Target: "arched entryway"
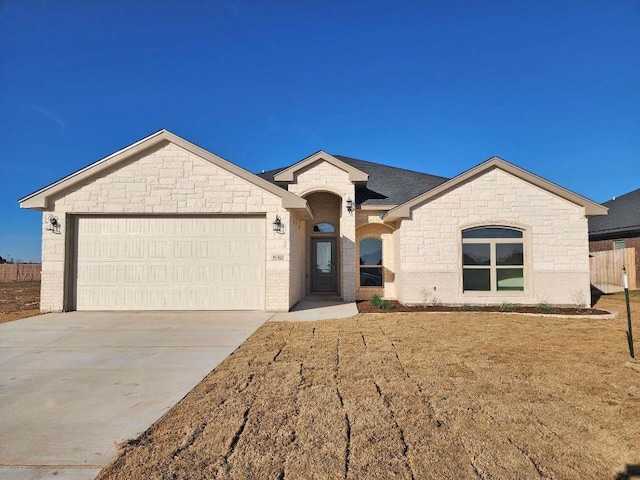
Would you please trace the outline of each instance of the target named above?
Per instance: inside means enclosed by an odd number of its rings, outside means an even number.
[[[313,294],[336,294],[340,293],[341,263],[340,258],[341,244],[340,225],[342,200],[339,196],[328,192],[314,192],[304,196],[314,214],[314,220],[307,225],[307,236],[309,248],[309,254],[307,292]]]

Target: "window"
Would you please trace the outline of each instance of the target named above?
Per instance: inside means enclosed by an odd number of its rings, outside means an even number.
[[[383,287],[382,249],[382,240],[375,238],[366,238],[361,240],[359,245],[360,249],[360,287]]]
[[[517,229],[502,227],[479,227],[462,231],[463,291],[485,291],[489,292],[506,291],[524,291],[524,253],[523,232]]]
[[[616,250],[620,249],[624,249],[626,245],[624,240],[617,240],[613,242],[613,249]]]
[[[317,224],[313,226],[313,231],[317,233],[334,233],[335,231],[334,225],[330,223],[322,222]]]

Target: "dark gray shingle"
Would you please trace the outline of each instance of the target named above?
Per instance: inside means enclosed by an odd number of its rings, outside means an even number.
[[[357,205],[399,205],[445,182],[448,178],[428,174],[357,159],[340,155],[332,155],[336,158],[368,174],[369,178],[366,186],[358,186],[356,190],[356,197],[355,201]],[[274,181],[274,176],[281,171],[289,167],[284,167],[258,174],[261,177],[286,189],[286,184],[279,184]]]
[[[609,209],[608,215],[589,218],[589,233],[590,237],[603,237],[636,233],[640,233],[640,189],[638,189],[616,198],[601,204]]]

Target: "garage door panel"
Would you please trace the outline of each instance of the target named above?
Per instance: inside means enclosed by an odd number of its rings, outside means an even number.
[[[76,309],[81,310],[158,310],[175,309],[212,310],[263,309],[265,284],[265,217],[95,217],[78,217],[77,230],[77,252]]]
[[[264,301],[264,288],[245,288],[239,290],[231,287],[212,290],[200,288],[196,289],[185,286],[171,288],[164,286],[153,286],[143,289],[125,289],[114,286],[88,287],[83,293],[85,307],[78,305],[78,310],[209,310],[216,309],[220,310],[263,309]],[[221,305],[220,309],[211,306]]]
[[[142,265],[97,263],[85,262],[78,268],[78,278],[84,280],[84,287],[97,286],[120,285],[126,283],[138,284],[144,282],[151,284],[159,284],[170,283],[174,286],[181,284],[197,285],[204,282],[225,282],[227,285],[219,285],[218,288],[244,285],[247,281],[249,285],[263,284],[264,268],[252,265],[231,265],[227,262],[220,261],[217,265],[180,265],[148,264]]]

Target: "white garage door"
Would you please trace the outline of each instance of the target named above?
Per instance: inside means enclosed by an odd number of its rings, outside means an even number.
[[[158,217],[154,216],[120,217],[77,217],[75,247],[77,251],[75,293],[76,310],[264,310],[265,274],[265,218],[252,216],[186,217]]]

